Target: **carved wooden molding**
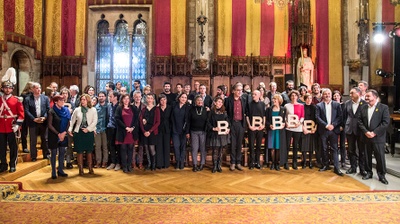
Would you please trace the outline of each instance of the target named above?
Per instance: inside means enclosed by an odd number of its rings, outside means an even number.
[[[83,57],[79,56],[80,57],[70,56],[60,56],[58,57],[45,57],[43,61],[43,70],[42,75],[45,76],[57,76],[61,78],[61,77],[68,76],[76,76],[80,78],[81,80],[82,76],[82,71]]]

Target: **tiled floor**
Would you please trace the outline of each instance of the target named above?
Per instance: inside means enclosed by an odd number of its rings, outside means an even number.
[[[371,190],[400,190],[400,145],[398,142],[396,145],[396,151],[393,157],[391,154],[386,154],[386,161],[387,173],[386,178],[390,184],[386,185],[385,185],[380,182],[379,182],[377,174],[375,169],[373,170],[374,174],[373,173],[373,178],[368,180],[362,180],[362,176],[360,174],[352,175],[352,177],[369,186]],[[375,166],[375,161],[373,158],[373,162]]]

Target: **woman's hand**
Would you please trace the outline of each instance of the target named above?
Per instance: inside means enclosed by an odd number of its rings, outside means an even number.
[[[86,128],[83,128],[81,129],[84,133],[88,133],[90,131]]]

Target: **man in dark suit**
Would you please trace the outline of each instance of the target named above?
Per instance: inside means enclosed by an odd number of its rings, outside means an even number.
[[[376,90],[371,89],[366,91],[366,100],[368,104],[362,107],[358,117],[358,124],[361,131],[364,135],[363,138],[365,141],[367,158],[365,166],[366,175],[362,179],[364,180],[371,179],[373,175],[372,170],[372,153],[373,151],[377,163],[376,167],[378,176],[380,182],[387,185],[388,183],[385,177],[386,171],[385,153],[386,133],[390,120],[390,116],[388,106],[383,104],[378,101],[379,96]]]
[[[230,132],[231,134],[231,143],[230,164],[231,162],[230,168],[231,172],[235,170],[235,168],[241,171],[244,169],[241,166],[242,157],[241,153],[242,147],[242,143],[246,126],[246,117],[247,99],[242,96],[243,86],[241,83],[236,83],[233,87],[233,92],[225,101],[225,106],[227,113],[231,126]]]
[[[80,104],[79,87],[76,85],[71,85],[70,88],[70,96],[71,94],[69,101],[69,102],[71,105],[71,109],[74,110],[77,106],[78,108]]]
[[[212,104],[212,100],[211,96],[206,94],[206,86],[203,84],[201,84],[199,88],[200,92],[199,96],[200,95],[202,97],[203,101],[203,106],[207,108],[211,108]],[[195,104],[195,102],[191,102],[193,103],[194,106]]]
[[[345,125],[344,129],[346,136],[348,144],[348,149],[351,167],[346,171],[346,174],[352,174],[357,172],[357,166],[359,166],[361,175],[365,176],[365,145],[361,138],[361,134],[360,130],[358,126],[358,114],[362,106],[367,104],[365,101],[361,99],[361,90],[357,87],[353,87],[350,91],[350,97],[352,98],[345,102],[343,114],[343,118]]]
[[[324,89],[322,95],[323,101],[317,104],[316,109],[316,117],[318,125],[318,132],[320,136],[322,142],[323,150],[323,167],[318,171],[325,171],[330,169],[329,165],[328,148],[328,142],[330,147],[333,152],[334,168],[334,173],[340,176],[343,176],[343,174],[340,170],[338,156],[338,136],[340,133],[340,126],[342,122],[342,111],[341,106],[338,102],[332,101],[332,93],[330,89]]]
[[[41,147],[44,159],[46,159],[49,154],[47,144],[46,136],[47,122],[47,118],[48,112],[50,108],[49,103],[49,98],[41,93],[41,85],[38,83],[34,83],[32,86],[32,92],[33,94],[25,98],[24,103],[25,117],[27,124],[29,128],[30,142],[30,152],[32,161],[36,161],[37,157],[37,150],[36,146],[37,142],[37,135],[40,134],[41,140]]]

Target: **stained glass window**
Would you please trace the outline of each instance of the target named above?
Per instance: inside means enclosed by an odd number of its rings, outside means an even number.
[[[121,13],[120,19],[115,22],[115,30],[114,34],[109,32],[109,22],[103,19],[106,17],[103,15],[97,26],[97,49],[96,80],[97,90],[105,90],[105,86],[107,82],[111,81],[115,83],[119,81],[124,86],[126,86],[128,91],[133,90],[133,83],[136,79],[141,81],[142,88],[146,85],[147,71],[147,24],[142,18],[141,14],[138,15],[138,19],[133,23],[133,31],[131,37],[128,31],[129,29],[129,24],[123,19],[123,15]]]
[[[130,74],[129,69],[130,66],[129,61],[129,44],[130,46],[128,31],[128,25],[126,21],[121,19],[116,24],[114,37],[113,50],[113,83],[120,81],[123,86],[129,86],[131,82]]]
[[[132,76],[133,80],[140,80],[142,89],[146,85],[147,63],[147,52],[146,47],[147,25],[145,21],[141,19],[142,15],[139,13],[139,18],[135,21],[134,25],[132,41]]]
[[[98,24],[97,29],[97,59],[96,80],[97,90],[104,90],[106,83],[110,80],[111,68],[111,54],[112,38],[109,32],[109,25],[108,21],[104,20],[103,14],[102,19]]]

